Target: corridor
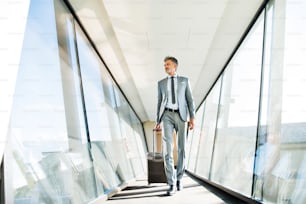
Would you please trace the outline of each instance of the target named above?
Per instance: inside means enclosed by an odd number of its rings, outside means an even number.
[[[306,85],[306,0],[109,0],[0,0],[0,204],[118,204],[155,204],[172,203],[219,204],[223,203],[306,204],[306,92],[302,90]],[[187,171],[183,181],[184,189],[172,196],[165,196],[167,189],[165,184],[148,184],[146,174],[152,172],[147,158],[155,149],[165,157],[166,170],[172,164],[171,153],[178,167],[178,179],[182,176],[181,166]],[[151,131],[160,126],[162,130],[155,141]],[[187,122],[194,128],[184,135],[184,128]],[[177,135],[170,131],[179,126]],[[157,173],[163,172],[164,167],[157,168]],[[175,121],[175,126],[169,125],[169,121]]]
[[[246,203],[236,198],[202,182],[185,174],[183,178],[183,182],[184,190],[176,192],[176,194],[172,196],[167,196],[166,193],[168,186],[165,184],[160,183],[152,184],[148,185],[146,178],[138,180],[131,184],[126,188],[122,191],[109,198],[106,203],[111,204],[172,204],[189,204],[193,203],[218,204],[241,204]]]

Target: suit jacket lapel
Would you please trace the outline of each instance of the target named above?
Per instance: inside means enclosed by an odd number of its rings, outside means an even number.
[[[182,80],[180,79],[182,78],[178,76],[177,79],[177,84],[178,90],[182,90],[180,88]]]
[[[168,91],[167,86],[168,78],[166,77],[162,82],[164,83],[162,84],[164,91],[165,89],[165,95],[167,99],[168,95]]]

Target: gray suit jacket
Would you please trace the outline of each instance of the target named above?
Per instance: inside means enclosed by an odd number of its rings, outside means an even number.
[[[190,118],[194,118],[195,114],[195,107],[190,87],[190,84],[188,78],[184,77],[178,76],[177,81],[177,94],[179,110],[179,113],[182,120],[187,121],[188,119],[188,112]],[[157,123],[160,123],[162,118],[163,113],[164,113],[168,98],[167,83],[167,77],[158,82],[158,93],[157,114]]]

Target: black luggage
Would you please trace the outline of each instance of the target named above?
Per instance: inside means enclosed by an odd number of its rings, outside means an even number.
[[[148,164],[148,183],[167,183],[167,180],[164,167],[164,161],[162,153],[159,153],[155,152],[155,142],[156,132],[161,130],[159,130],[153,129],[153,152],[149,152],[147,156]]]

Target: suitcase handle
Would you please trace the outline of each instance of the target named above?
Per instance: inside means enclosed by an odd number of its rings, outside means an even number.
[[[155,158],[155,136],[156,136],[154,132],[158,132],[162,130],[160,129],[154,128],[153,131],[153,158]]]

